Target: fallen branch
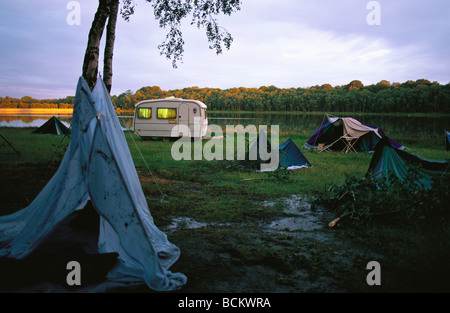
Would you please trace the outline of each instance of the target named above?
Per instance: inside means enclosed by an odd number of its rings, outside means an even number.
[[[337,217],[337,218],[333,220],[333,221],[328,224],[328,225],[330,228],[334,227],[341,218],[342,217]]]

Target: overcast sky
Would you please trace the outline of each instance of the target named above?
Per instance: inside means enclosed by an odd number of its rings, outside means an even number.
[[[159,86],[165,90],[176,89],[194,86],[218,88],[276,86],[281,88],[304,87],[328,83],[334,86],[347,84],[351,81],[357,79],[368,85],[384,80],[399,82],[424,78],[446,84],[450,82],[450,0],[243,0],[241,10],[229,16],[218,16],[219,23],[231,33],[234,39],[230,49],[219,55],[209,49],[204,29],[198,29],[187,21],[182,28],[186,44],[183,62],[174,70],[171,61],[160,55],[157,46],[165,39],[165,30],[159,28],[153,14],[151,5],[142,0],[135,0],[137,8],[129,23],[119,17],[118,21],[113,66],[112,94],[117,95],[127,90],[135,91],[144,86]],[[58,0],[1,0],[0,8],[0,96],[21,97],[27,95],[38,99],[57,98],[74,95],[77,82],[80,75],[89,31],[98,3],[92,0],[80,0],[80,24],[71,26],[68,19],[75,10],[66,6],[72,1]],[[379,4],[379,11],[371,3]]]

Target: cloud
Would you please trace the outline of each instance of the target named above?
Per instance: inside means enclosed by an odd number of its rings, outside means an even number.
[[[395,1],[379,0],[381,11],[381,26],[367,25],[367,0],[278,0],[247,0],[242,2],[242,10],[231,15],[218,17],[220,24],[230,31],[234,39],[230,50],[218,55],[208,48],[205,31],[190,25],[188,20],[182,25],[186,44],[184,58],[177,69],[173,69],[169,60],[159,54],[157,47],[164,39],[166,30],[160,28],[154,18],[151,5],[143,1],[136,0],[136,12],[128,23],[119,17],[114,55],[112,94],[118,94],[130,89],[134,91],[144,86],[157,85],[166,90],[194,86],[223,88],[274,85],[281,87],[304,87],[327,83],[334,85],[346,84],[357,78],[367,85],[383,80],[402,82],[411,79],[425,78],[445,83],[449,81],[449,29],[447,19],[450,12],[450,3],[446,1],[399,0]],[[0,3],[0,37],[2,41],[0,48],[0,96],[20,97],[26,95],[43,98],[52,98],[72,95],[81,70],[89,31],[97,6],[97,1],[80,0],[81,10],[81,25],[69,26],[66,21],[69,10],[65,7],[69,1],[48,0],[34,1],[15,0]]]
[[[156,69],[161,76],[157,77],[153,72],[148,80],[142,72],[136,86],[147,83],[161,86],[165,89],[193,86],[228,88],[239,86],[254,87],[273,84],[282,87],[310,86],[316,84],[330,83],[334,85],[347,83],[354,79],[360,79],[366,84],[376,83],[381,80],[401,81],[426,77],[446,82],[446,74],[430,67],[438,56],[431,46],[444,48],[442,52],[449,50],[446,43],[428,37],[418,39],[411,35],[411,31],[418,33],[421,26],[428,32],[434,23],[442,24],[441,17],[434,21],[429,13],[419,14],[423,7],[424,3],[400,1],[395,6],[388,1],[381,1],[381,26],[371,26],[367,24],[367,16],[370,12],[366,6],[368,2],[351,0],[341,1],[299,1],[287,0],[283,1],[244,1],[241,11],[229,17],[220,18],[221,23],[233,34],[234,40],[231,49],[218,56],[208,49],[203,31],[186,27],[184,31],[186,43],[184,61],[177,70],[171,69],[169,62],[155,54],[143,64],[143,68]],[[428,13],[443,7],[432,1],[428,5]],[[150,50],[155,48],[158,42],[152,41],[153,46],[145,46]],[[425,19],[419,27],[417,21],[420,16]],[[446,33],[442,29],[438,33]]]

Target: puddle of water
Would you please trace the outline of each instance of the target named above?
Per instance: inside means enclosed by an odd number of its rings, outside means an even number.
[[[212,223],[200,222],[188,217],[177,217],[171,220],[173,222],[164,228],[167,231],[171,231],[183,229],[195,229],[202,228],[210,226],[218,226],[222,227],[231,226],[237,226],[241,224],[225,223]]]
[[[324,226],[323,217],[324,211],[320,209],[312,210],[309,202],[303,197],[299,195],[292,195],[292,196],[276,200],[277,201],[264,201],[260,204],[266,207],[277,205],[277,203],[282,205],[283,212],[291,216],[277,219],[264,226],[272,230],[285,231],[311,231],[325,227]]]
[[[199,222],[195,220],[188,217],[177,217],[173,219],[171,224],[164,228],[167,230],[173,230],[186,228],[189,229],[193,229],[202,228],[208,226],[208,224],[203,222]]]
[[[316,229],[323,228],[322,223],[318,223],[313,217],[289,217],[285,218],[282,218],[274,221],[265,227],[275,230],[286,231],[311,231]]]
[[[274,201],[263,201],[258,204],[266,207],[273,206],[281,202],[285,214],[290,215],[287,217],[282,217],[264,224],[260,224],[259,226],[270,230],[295,232],[296,231],[311,231],[325,227],[323,216],[325,213],[321,208],[311,210],[311,206],[306,199],[298,195],[292,195],[292,196]],[[165,228],[167,231],[171,231],[183,229],[196,229],[211,226],[229,226],[238,227],[247,225],[228,223],[212,223],[200,222],[188,217],[177,217],[172,220],[172,223]]]

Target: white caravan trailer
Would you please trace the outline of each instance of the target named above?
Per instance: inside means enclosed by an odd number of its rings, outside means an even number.
[[[145,100],[140,102],[135,105],[135,112],[133,122],[133,127],[135,132],[144,139],[149,139],[152,137],[161,137],[165,138],[187,136],[201,138],[206,134],[208,126],[208,120],[206,116],[206,112],[207,106],[203,103],[199,101],[176,98],[165,98],[167,99]],[[190,130],[190,134],[182,134],[183,128],[179,126],[179,131],[172,132],[175,125],[184,125],[188,126]]]

